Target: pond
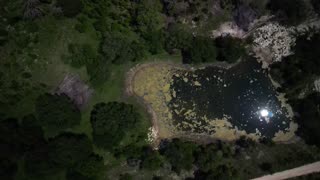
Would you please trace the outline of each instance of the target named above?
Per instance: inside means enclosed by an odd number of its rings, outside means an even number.
[[[229,69],[225,69],[211,66],[201,69],[196,70],[191,73],[187,73],[187,71],[181,70],[176,74],[183,74],[178,76],[173,76],[173,81],[171,85],[172,93],[175,94],[169,104],[169,106],[172,111],[176,126],[183,121],[188,121],[193,124],[200,120],[202,125],[195,128],[196,132],[202,132],[206,130],[202,128],[210,122],[203,121],[200,117],[205,117],[210,120],[227,118],[234,128],[235,127],[248,133],[253,133],[260,132],[263,137],[273,138],[278,131],[285,131],[289,128],[290,122],[290,118],[286,109],[281,106],[281,102],[278,100],[276,91],[266,71],[262,69],[260,64],[252,60],[247,60]],[[191,109],[197,115],[186,119],[185,112]],[[181,127],[185,132],[191,129],[187,127],[185,128]]]
[[[262,137],[270,138],[276,141],[287,141],[294,137],[294,132],[298,127],[291,119],[292,113],[289,107],[277,92],[268,74],[267,70],[262,69],[260,64],[255,59],[248,59],[237,64],[229,68],[225,68],[214,65],[210,65],[200,68],[195,68],[184,65],[164,63],[145,64],[136,68],[132,84],[133,94],[142,100],[153,116],[153,122],[160,138],[186,137],[201,136],[225,140],[234,140],[244,135],[256,140]]]

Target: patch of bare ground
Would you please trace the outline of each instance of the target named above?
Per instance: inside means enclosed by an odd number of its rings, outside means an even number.
[[[82,81],[79,75],[71,74],[67,74],[59,85],[55,91],[55,93],[60,94],[64,94],[68,96],[74,103],[79,109],[81,109],[85,108],[89,101],[92,96],[93,92],[94,92],[92,88],[91,88],[86,84]]]

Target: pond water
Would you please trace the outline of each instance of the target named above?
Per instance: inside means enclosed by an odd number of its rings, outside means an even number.
[[[184,131],[190,131],[188,127],[178,126],[183,122],[195,124],[201,124],[202,126],[195,126],[194,130],[199,133],[203,133],[205,131],[202,127],[211,122],[203,121],[203,118],[210,120],[227,118],[230,123],[239,130],[244,130],[248,133],[254,133],[259,132],[261,136],[271,138],[279,131],[286,132],[286,129],[289,128],[290,121],[287,110],[281,106],[281,102],[278,100],[276,91],[266,71],[262,69],[260,64],[254,60],[246,60],[229,69],[225,69],[218,67],[209,66],[205,68],[192,71],[182,70],[178,70],[178,75],[173,75],[171,85],[171,90],[172,98],[168,105],[172,113],[175,125]],[[190,109],[196,115],[190,116]],[[211,130],[210,134],[215,132]]]

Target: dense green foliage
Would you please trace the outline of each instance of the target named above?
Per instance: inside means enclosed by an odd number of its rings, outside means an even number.
[[[311,2],[315,11],[319,16],[320,14],[320,1],[316,0],[311,0]]]
[[[70,99],[65,95],[57,95],[46,94],[39,96],[39,97],[36,102],[36,109],[37,117],[39,120],[44,129],[50,133],[55,133],[72,127],[80,123],[81,116],[80,112]]]
[[[273,14],[276,14],[280,22],[287,25],[295,25],[299,24],[304,21],[308,17],[308,13],[309,11],[306,2],[303,0],[270,0],[267,8],[271,10]]]
[[[216,59],[217,54],[216,51],[216,47],[213,39],[202,37],[196,37],[191,41],[191,45],[190,48],[187,48],[182,50],[183,60],[184,63],[192,63],[196,64],[199,63],[214,62]]]
[[[86,177],[89,177],[98,178],[100,175],[105,169],[106,168],[104,164],[103,159],[101,156],[95,154],[91,154],[90,156],[83,160],[74,167],[74,171]]]
[[[69,56],[64,57],[66,62],[74,67],[78,68],[82,66],[88,66],[96,61],[97,57],[97,54],[92,47],[88,44],[78,45],[80,44],[69,44],[68,50],[70,54]]]
[[[178,139],[173,139],[173,142],[168,144],[166,148],[161,151],[163,151],[162,153],[168,160],[171,164],[172,166],[172,170],[173,170],[179,173],[182,170],[190,170],[192,167],[194,161],[194,157],[193,154],[196,148],[195,144],[187,142],[184,142]]]
[[[215,43],[217,48],[218,53],[217,58],[218,61],[226,61],[230,63],[236,62],[240,57],[244,56],[246,51],[244,45],[244,44],[241,39],[234,38],[230,36],[226,36],[224,37],[219,37],[215,39]]]
[[[130,34],[125,34],[127,35],[117,32],[109,32],[104,35],[105,39],[102,46],[102,50],[105,60],[114,64],[122,64],[128,61],[130,61],[134,62],[140,60],[144,55],[144,50],[143,45],[139,43],[138,39],[134,37],[135,35],[130,36]]]
[[[62,8],[62,10],[63,14],[67,17],[72,17],[80,13],[83,7],[82,1],[80,0],[57,0],[57,6]]]
[[[299,135],[303,137],[306,141],[307,143],[314,144],[318,145],[320,148],[320,135],[319,131],[320,125],[320,93],[314,93],[309,95],[305,98],[300,100],[294,103],[296,104],[294,108],[298,113],[299,111],[299,115],[297,118],[299,125]]]
[[[190,47],[192,40],[193,37],[192,37],[191,33],[186,26],[179,24],[174,24],[169,26],[167,31],[165,43],[165,48],[169,53],[173,53],[175,49],[177,49],[190,48]]]
[[[64,133],[57,136],[50,140],[49,145],[50,152],[49,154],[49,158],[53,160],[53,162],[59,166],[66,167],[70,167],[75,166],[77,162],[81,162],[87,159],[87,157],[91,154],[92,150],[92,146],[90,141],[87,136],[83,135],[77,135],[70,133]]]
[[[136,110],[133,106],[124,103],[114,102],[106,103],[100,103],[95,105],[91,113],[91,122],[93,130],[93,138],[96,145],[100,147],[104,148],[108,150],[113,150],[120,142],[128,131],[132,128],[134,129],[135,125],[140,121],[140,115],[136,111]]]
[[[1,168],[0,175],[1,179],[12,179],[18,171],[24,173],[25,179],[48,179],[56,177],[58,175],[64,176],[64,171],[70,168],[88,178],[94,178],[99,176],[103,171],[104,165],[101,157],[93,153],[92,144],[88,137],[82,134],[63,133],[47,141],[44,138],[44,134],[35,117],[30,114],[19,121],[16,119],[8,119],[0,121],[0,145],[2,152],[0,156],[0,164]],[[23,166],[18,165],[23,163]]]
[[[146,147],[143,149],[143,153],[141,159],[142,160],[141,164],[141,168],[151,170],[156,170],[160,169],[164,162],[164,160],[162,156],[160,155],[158,151],[155,151],[150,148],[151,147]]]

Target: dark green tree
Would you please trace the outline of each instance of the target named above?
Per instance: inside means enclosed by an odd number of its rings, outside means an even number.
[[[299,24],[305,20],[308,16],[308,10],[309,12],[306,2],[303,0],[270,0],[268,6],[267,4],[268,9],[270,9],[273,14],[276,14],[280,22],[287,25],[295,25]]]
[[[196,148],[196,145],[192,143],[186,142],[182,142],[181,140],[177,139],[173,139],[162,151],[162,153],[168,160],[171,164],[172,165],[172,169],[177,172],[180,173],[181,170],[189,170],[191,169],[195,159],[194,158],[193,154]]]
[[[298,133],[301,136],[305,139],[307,143],[311,144],[315,144],[320,147],[320,134],[319,130],[320,126],[320,93],[315,93],[311,94],[305,98],[297,101],[295,107],[294,105],[294,110],[298,112],[300,114],[297,118],[299,126]]]
[[[10,180],[14,180],[15,179],[15,175],[18,169],[18,167],[17,163],[12,161],[8,159],[0,159],[0,179]]]
[[[69,98],[65,95],[59,95],[43,94],[45,95],[40,95],[37,100],[35,105],[37,117],[42,126],[46,132],[49,132],[49,134],[58,132],[74,126],[80,123],[81,117],[80,111],[77,108]]]
[[[215,44],[217,48],[217,60],[220,61],[226,61],[230,63],[234,63],[235,62],[240,58],[245,55],[246,50],[245,49],[244,44],[241,39],[230,37],[232,36],[228,36],[222,37],[222,36],[215,39]]]
[[[77,163],[73,169],[80,174],[86,177],[93,178],[99,178],[99,177],[106,169],[103,159],[101,156],[94,154],[92,154],[84,160]]]
[[[185,25],[177,24],[171,24],[166,32],[165,41],[165,48],[167,52],[171,53],[176,49],[180,50],[184,48],[186,49],[191,47],[192,45],[192,41],[193,37],[191,33]]]
[[[119,178],[119,180],[133,180],[133,176],[131,174],[125,173],[126,174],[121,174]]]
[[[145,147],[143,151],[141,166],[141,168],[151,170],[158,170],[163,164],[163,157],[160,155],[158,151],[155,151],[153,150],[149,147]]]
[[[64,167],[71,167],[83,161],[87,160],[90,155],[92,152],[93,148],[91,142],[86,135],[82,134],[64,133],[63,133],[52,139],[50,139],[49,144],[50,153],[49,151],[49,157],[53,162],[59,166]]]
[[[131,129],[134,129],[135,125],[140,121],[140,116],[132,105],[127,104],[118,102],[111,102],[107,103],[99,103],[95,105],[91,113],[91,122],[93,130],[93,139],[96,145],[105,149],[110,150],[114,149],[120,142],[125,135],[125,133]]]
[[[85,176],[80,173],[76,171],[74,171],[71,169],[69,169],[66,174],[66,180],[97,180],[94,178]]]
[[[66,60],[65,61],[72,66],[78,68],[91,64],[95,61],[98,60],[97,56],[97,52],[95,52],[91,45],[87,44],[81,44],[83,45],[75,44],[69,44],[68,49],[70,55],[65,57]]]
[[[183,59],[183,63],[188,63],[186,64],[193,63],[195,64],[200,63],[215,62],[217,55],[217,50],[215,44],[215,43],[212,39],[207,37],[203,37],[199,36],[200,37],[194,37],[191,44],[190,48],[184,48],[182,51]]]
[[[232,148],[229,143],[226,143],[219,141],[218,142],[211,144],[200,146],[199,147],[195,153],[195,159],[196,159],[195,163],[200,170],[207,173],[211,171],[216,172],[220,171],[222,167],[230,167],[230,160],[235,154],[234,150]]]
[[[45,179],[45,177],[52,176],[57,173],[61,172],[63,169],[53,162],[49,155],[50,149],[47,144],[39,145],[39,146],[26,154],[24,158],[24,171],[26,176],[30,179]]]
[[[320,1],[318,0],[311,0],[311,2],[313,6],[315,12],[319,15],[320,15]]]
[[[82,1],[80,0],[57,0],[57,6],[62,8],[62,10],[63,14],[67,17],[73,17],[80,13],[82,11],[83,7]]]
[[[23,155],[25,147],[23,137],[21,133],[21,128],[19,127],[18,120],[16,119],[5,119],[7,120],[2,120],[0,123],[0,146],[1,150],[0,159],[8,159],[14,162],[18,160]]]
[[[102,45],[102,51],[106,60],[114,64],[122,64],[126,62],[134,62],[140,60],[144,57],[144,48],[137,38],[133,33],[129,31],[125,33],[117,32],[119,31],[115,31],[113,32],[109,32],[104,35],[105,37],[104,41]]]
[[[90,81],[93,86],[98,87],[102,85],[109,79],[110,75],[111,63],[107,61],[101,56],[97,56],[97,59],[94,61],[88,64],[87,64],[86,68],[88,73],[90,77]]]

